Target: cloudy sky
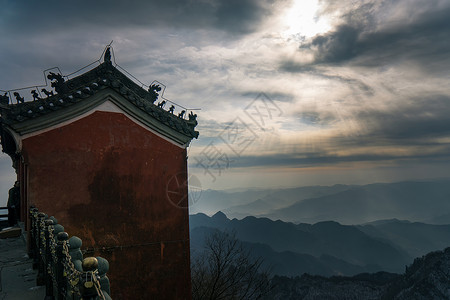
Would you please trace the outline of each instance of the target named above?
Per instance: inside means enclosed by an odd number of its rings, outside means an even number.
[[[163,97],[189,108],[197,108],[200,136],[189,148],[190,171],[204,188],[270,187],[344,183],[365,183],[448,177],[450,161],[450,2],[446,0],[261,0],[205,0],[125,1],[121,4],[111,1],[2,1],[0,12],[0,90],[11,90],[23,87],[45,84],[43,70],[56,66],[67,75],[99,59],[106,45],[112,41],[115,62],[146,85],[157,79],[166,85]],[[14,178],[9,157],[1,155],[0,192],[5,195]]]

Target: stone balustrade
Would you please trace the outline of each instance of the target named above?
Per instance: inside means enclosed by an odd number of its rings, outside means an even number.
[[[64,227],[52,216],[50,217],[36,208],[31,208],[30,213],[31,225],[29,243],[29,255],[34,259],[33,268],[38,268],[37,285],[46,285],[46,295],[45,300],[55,300],[70,299],[74,300],[89,299],[96,300],[100,299],[107,300],[111,300],[110,293],[110,285],[109,280],[106,274],[109,269],[109,264],[106,259],[99,257],[84,257],[81,250],[82,240],[75,236],[69,237],[68,233],[64,232]]]

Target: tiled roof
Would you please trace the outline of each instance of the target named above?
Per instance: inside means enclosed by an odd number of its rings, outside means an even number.
[[[73,107],[78,104],[86,102],[90,106],[88,98],[106,90],[111,89],[122,96],[128,103],[123,104],[129,108],[140,116],[140,119],[150,120],[153,125],[166,128],[162,131],[167,131],[167,127],[177,132],[178,137],[180,134],[185,137],[181,139],[187,141],[198,137],[199,132],[194,130],[197,124],[196,115],[191,113],[187,121],[181,116],[176,115],[154,104],[158,96],[157,91],[151,90],[148,91],[139,86],[112,65],[110,61],[106,60],[97,67],[75,78],[66,81],[58,74],[51,73],[47,78],[55,80],[51,86],[55,88],[56,94],[43,98],[39,98],[33,101],[6,105],[0,105],[3,126],[7,126],[18,132],[21,124],[33,120],[37,122],[41,117],[50,116],[57,111],[62,111],[66,108]]]

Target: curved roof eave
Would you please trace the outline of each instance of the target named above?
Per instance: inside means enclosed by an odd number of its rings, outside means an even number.
[[[38,132],[41,133],[49,129],[55,128],[59,125],[63,126],[98,110],[103,109],[96,109],[108,100],[118,107],[122,113],[133,119],[145,128],[171,141],[180,146],[184,147],[188,146],[192,137],[183,134],[177,131],[153,118],[143,111],[138,108],[127,100],[121,95],[112,89],[107,88],[100,91],[83,101],[45,115],[9,125],[12,130],[24,138],[33,135]]]

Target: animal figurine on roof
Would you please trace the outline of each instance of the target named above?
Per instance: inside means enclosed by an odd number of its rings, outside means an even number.
[[[9,103],[9,96],[8,98],[7,93],[6,91],[4,95],[0,95],[0,104],[4,105],[8,105]]]
[[[40,100],[41,99],[39,95],[36,91],[37,90],[32,90],[31,93],[33,97],[33,101],[38,100]]]
[[[17,92],[15,92],[13,93],[17,101],[17,103],[24,103],[24,98],[20,96],[21,95]]]
[[[48,92],[50,91],[48,91],[44,88],[40,90],[48,97],[53,96],[54,94],[54,92],[52,91]]]
[[[157,84],[153,84],[149,87],[148,91],[150,95],[150,98],[153,104],[158,98],[160,90],[161,92],[161,87]]]
[[[173,114],[175,107],[176,106],[172,105],[171,106],[168,111],[168,112]]]
[[[51,86],[54,88],[57,93],[61,93],[63,91],[64,85],[63,85],[65,81],[62,75],[51,72],[50,71],[48,76],[47,74],[47,78],[51,80],[52,80]],[[52,81],[55,80],[57,81]]]
[[[196,121],[197,115],[198,114],[193,114],[192,110],[189,115],[189,121]]]
[[[49,72],[49,75],[47,75],[47,78],[53,81],[54,80],[55,80],[60,83],[63,83],[64,81],[64,79],[62,75],[61,74],[57,74],[53,72]]]
[[[184,110],[182,110],[178,115],[179,118],[183,118],[186,111]]]
[[[163,101],[158,103],[157,106],[161,108],[163,108],[165,106],[166,102],[164,99]]]

